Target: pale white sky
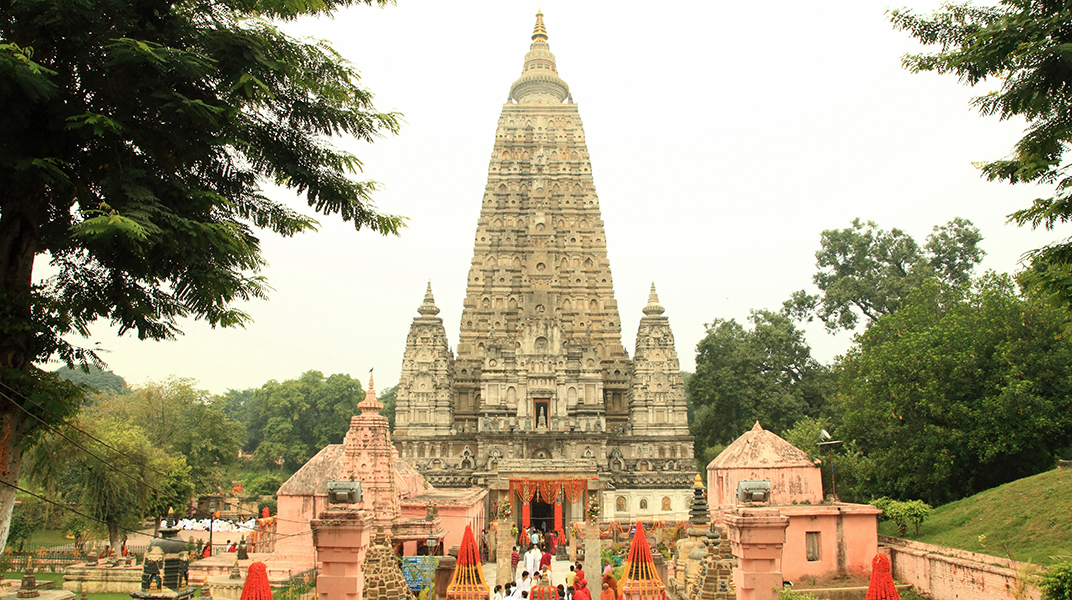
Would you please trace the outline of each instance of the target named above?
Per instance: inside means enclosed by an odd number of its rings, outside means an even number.
[[[1005,225],[1005,215],[1028,204],[1038,190],[984,182],[970,162],[1005,156],[1023,126],[980,117],[968,105],[975,92],[958,84],[954,77],[908,73],[900,67],[900,55],[919,48],[905,33],[892,31],[883,1],[853,0],[738,2],[665,2],[539,0],[560,74],[568,82],[583,119],[603,215],[625,346],[631,351],[650,282],[655,281],[675,334],[682,367],[691,371],[704,324],[716,318],[745,319],[752,308],[778,308],[791,292],[810,285],[821,230],[846,227],[855,216],[905,230],[921,242],[933,226],[958,216],[971,219],[984,234],[985,268],[1014,272],[1021,253],[1056,237]],[[430,278],[452,345],[456,343],[465,283],[497,118],[527,52],[537,4],[510,0],[477,1],[399,0],[397,7],[351,7],[330,20],[308,20],[289,27],[296,34],[325,39],[359,68],[380,109],[405,113],[401,134],[369,145],[339,139],[365,162],[365,177],[384,184],[375,201],[382,210],[409,216],[409,226],[399,238],[383,238],[323,216],[321,231],[286,240],[264,235],[272,300],[246,305],[256,321],[244,330],[212,330],[201,323],[184,323],[185,336],[174,342],[141,342],[98,326],[91,341],[103,344],[110,367],[133,385],[174,374],[199,380],[202,387],[217,393],[295,377],[307,370],[348,373],[364,381],[375,366],[378,390],[396,383],[409,326]],[[832,337],[814,325],[807,338],[825,363],[848,348],[849,336]],[[939,3],[908,0],[904,4],[927,12]]]

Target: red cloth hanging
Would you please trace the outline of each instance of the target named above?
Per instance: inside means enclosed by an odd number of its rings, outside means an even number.
[[[240,600],[272,600],[272,594],[267,574],[265,563],[257,561],[250,564],[248,570],[247,577],[242,590]]]
[[[897,591],[892,577],[890,561],[884,554],[878,554],[873,558],[872,565],[872,573],[865,599],[866,600],[900,600],[899,595]]]

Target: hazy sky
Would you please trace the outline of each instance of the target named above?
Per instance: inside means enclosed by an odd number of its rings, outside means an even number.
[[[187,335],[174,342],[140,342],[100,326],[90,342],[101,342],[111,368],[134,385],[174,374],[199,380],[202,387],[219,393],[295,377],[307,370],[350,374],[364,381],[375,366],[378,389],[397,383],[407,331],[430,278],[452,345],[456,343],[465,283],[498,115],[524,60],[538,6],[544,11],[551,50],[581,112],[601,205],[625,344],[631,353],[650,282],[654,280],[672,325],[683,369],[694,369],[694,351],[707,323],[717,318],[745,319],[752,308],[778,308],[793,290],[811,287],[821,230],[846,227],[855,216],[905,230],[921,242],[933,226],[958,216],[971,219],[984,234],[985,268],[1014,272],[1021,253],[1056,237],[1005,225],[1005,215],[1028,204],[1040,190],[982,181],[972,162],[1006,156],[1023,125],[979,117],[968,101],[986,89],[970,90],[950,76],[912,74],[901,69],[900,56],[920,48],[904,33],[890,28],[884,3],[864,0],[725,2],[493,1],[399,0],[397,7],[351,7],[332,19],[308,20],[287,27],[297,35],[325,39],[359,68],[380,109],[404,113],[401,134],[369,144],[336,140],[364,160],[365,176],[384,185],[375,198],[380,209],[409,217],[409,227],[396,239],[357,231],[333,218],[320,217],[321,230],[292,239],[264,235],[272,299],[245,305],[256,321],[244,330],[214,330],[193,321],[182,324]],[[828,361],[849,347],[849,336],[832,337],[814,325],[807,336],[819,360]],[[926,13],[938,3],[908,0],[909,7]],[[276,196],[300,207],[301,201],[281,191]]]

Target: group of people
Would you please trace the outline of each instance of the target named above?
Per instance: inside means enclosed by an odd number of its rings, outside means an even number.
[[[593,600],[585,579],[581,562],[569,567],[570,571],[566,576],[566,583],[555,586],[551,584],[551,552],[541,552],[536,546],[532,546],[525,554],[525,568],[518,579],[502,585],[496,585],[490,600]],[[516,545],[512,551],[511,562],[515,569],[522,562]],[[528,568],[533,560],[538,561],[536,569],[530,571]],[[601,598],[601,600],[616,600],[613,596],[609,599]]]
[[[184,518],[177,520],[175,526],[179,529],[190,531],[209,531],[210,529],[215,532],[230,532],[239,533],[257,530],[257,522],[255,518],[244,521],[235,522],[229,519],[209,519],[211,518],[197,519]],[[167,527],[166,521],[162,521],[161,527]]]
[[[553,554],[561,540],[558,539],[558,534],[553,530],[545,532],[538,529],[534,526],[530,526],[521,532],[521,536],[520,540],[522,545],[531,545],[531,546],[547,548],[547,551]]]

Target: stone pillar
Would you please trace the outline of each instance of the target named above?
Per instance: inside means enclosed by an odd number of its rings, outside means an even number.
[[[362,567],[369,544],[373,517],[364,511],[355,511],[335,508],[323,512],[319,518],[310,522],[313,533],[313,540],[320,562],[316,586],[318,600],[361,600],[364,583]]]
[[[789,518],[780,514],[776,509],[738,509],[726,515],[725,520],[733,554],[738,560],[738,568],[733,571],[738,600],[773,600],[776,596],[775,590],[782,589],[781,557]]]
[[[587,521],[586,526],[585,553],[585,558],[583,566],[589,584],[594,586],[594,582],[598,582],[602,573],[601,562],[601,543],[599,537],[599,529],[598,524],[594,521]]]
[[[435,597],[439,599],[445,599],[447,596],[447,590],[457,564],[457,557],[448,555],[440,557],[435,573]]]
[[[515,542],[511,533],[511,525],[508,519],[501,519],[499,523],[496,540],[498,559],[496,563],[496,584],[503,585],[508,581],[512,581],[516,578],[511,565],[511,560],[512,548]]]

